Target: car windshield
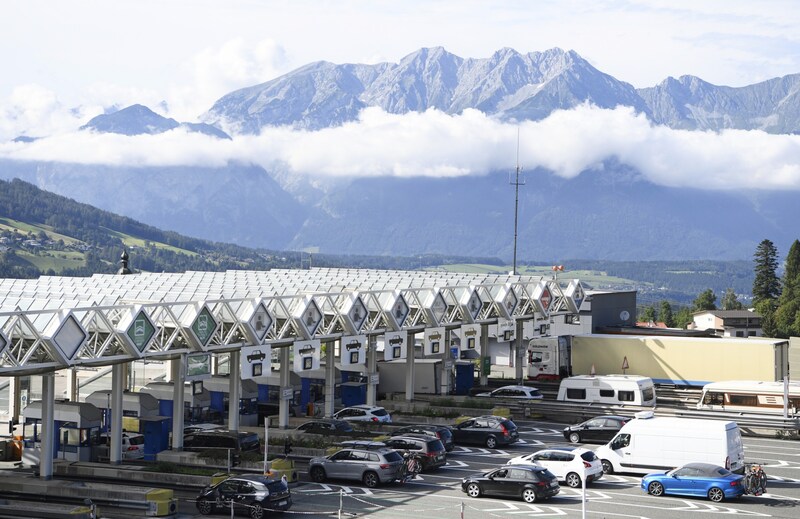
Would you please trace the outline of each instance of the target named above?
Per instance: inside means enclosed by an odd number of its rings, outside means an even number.
[[[132,445],[143,445],[145,441],[144,440],[144,436],[131,436],[133,437],[129,437],[129,443]]]
[[[377,409],[372,411],[372,414],[376,416],[384,416],[388,414],[386,410],[384,409]]]
[[[594,452],[592,451],[588,451],[581,454],[581,458],[584,460],[589,462],[594,461],[598,459]]]

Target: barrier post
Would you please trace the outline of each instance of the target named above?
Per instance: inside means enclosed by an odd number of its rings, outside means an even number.
[[[338,519],[341,519],[342,515],[343,501],[343,489],[340,488],[340,500],[338,514]]]

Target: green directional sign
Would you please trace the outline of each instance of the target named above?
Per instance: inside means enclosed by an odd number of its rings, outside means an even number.
[[[126,332],[127,336],[140,352],[143,352],[155,334],[155,327],[146,313],[142,310],[140,310],[132,321]]]
[[[198,340],[203,347],[207,345],[216,329],[217,324],[214,318],[205,306],[193,322],[191,328]]]

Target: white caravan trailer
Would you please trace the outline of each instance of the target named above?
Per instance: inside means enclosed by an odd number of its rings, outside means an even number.
[[[706,384],[696,408],[703,410],[741,412],[768,413],[783,414],[785,405],[788,416],[794,416],[800,409],[800,382],[788,382],[785,387],[784,382],[770,382],[747,380],[734,380]],[[788,395],[788,401],[784,397]]]
[[[656,403],[656,395],[652,378],[634,375],[614,375],[597,376],[591,375],[580,375],[566,378],[561,381],[557,398],[558,401],[588,403],[599,403],[611,405],[631,405],[653,407]]]

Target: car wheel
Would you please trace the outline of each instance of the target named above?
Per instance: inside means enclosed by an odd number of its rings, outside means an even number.
[[[494,436],[490,436],[486,438],[485,444],[487,448],[495,448],[497,445],[497,440]]]
[[[262,519],[264,516],[264,510],[261,504],[257,502],[253,502],[249,507],[251,519]]]
[[[647,490],[650,495],[657,496],[662,496],[664,493],[664,487],[660,482],[654,481],[648,485]]]
[[[470,483],[467,487],[466,492],[470,497],[475,498],[479,497],[481,494],[481,490],[478,484],[476,483]]]
[[[614,473],[614,469],[612,463],[607,460],[602,460],[602,465],[604,473],[608,474],[612,474]]]
[[[522,499],[527,503],[532,503],[536,502],[537,498],[535,491],[531,488],[527,488],[523,490],[522,495]]]
[[[708,492],[708,498],[713,502],[718,503],[724,501],[724,492],[720,488],[716,487],[712,487]]]
[[[213,502],[205,499],[202,499],[197,501],[196,505],[199,512],[203,515],[209,515],[214,512],[215,506]]]
[[[572,488],[576,488],[580,487],[582,482],[580,476],[573,472],[569,472],[566,476],[565,480],[568,486]]]
[[[372,471],[367,471],[363,476],[362,480],[364,485],[369,488],[373,488],[377,487],[380,481],[376,473]]]
[[[311,469],[310,473],[310,477],[314,482],[321,483],[325,481],[326,475],[325,471],[322,467],[316,466]]]
[[[580,434],[576,432],[573,432],[569,434],[569,441],[572,443],[580,443],[581,439],[581,438]]]

